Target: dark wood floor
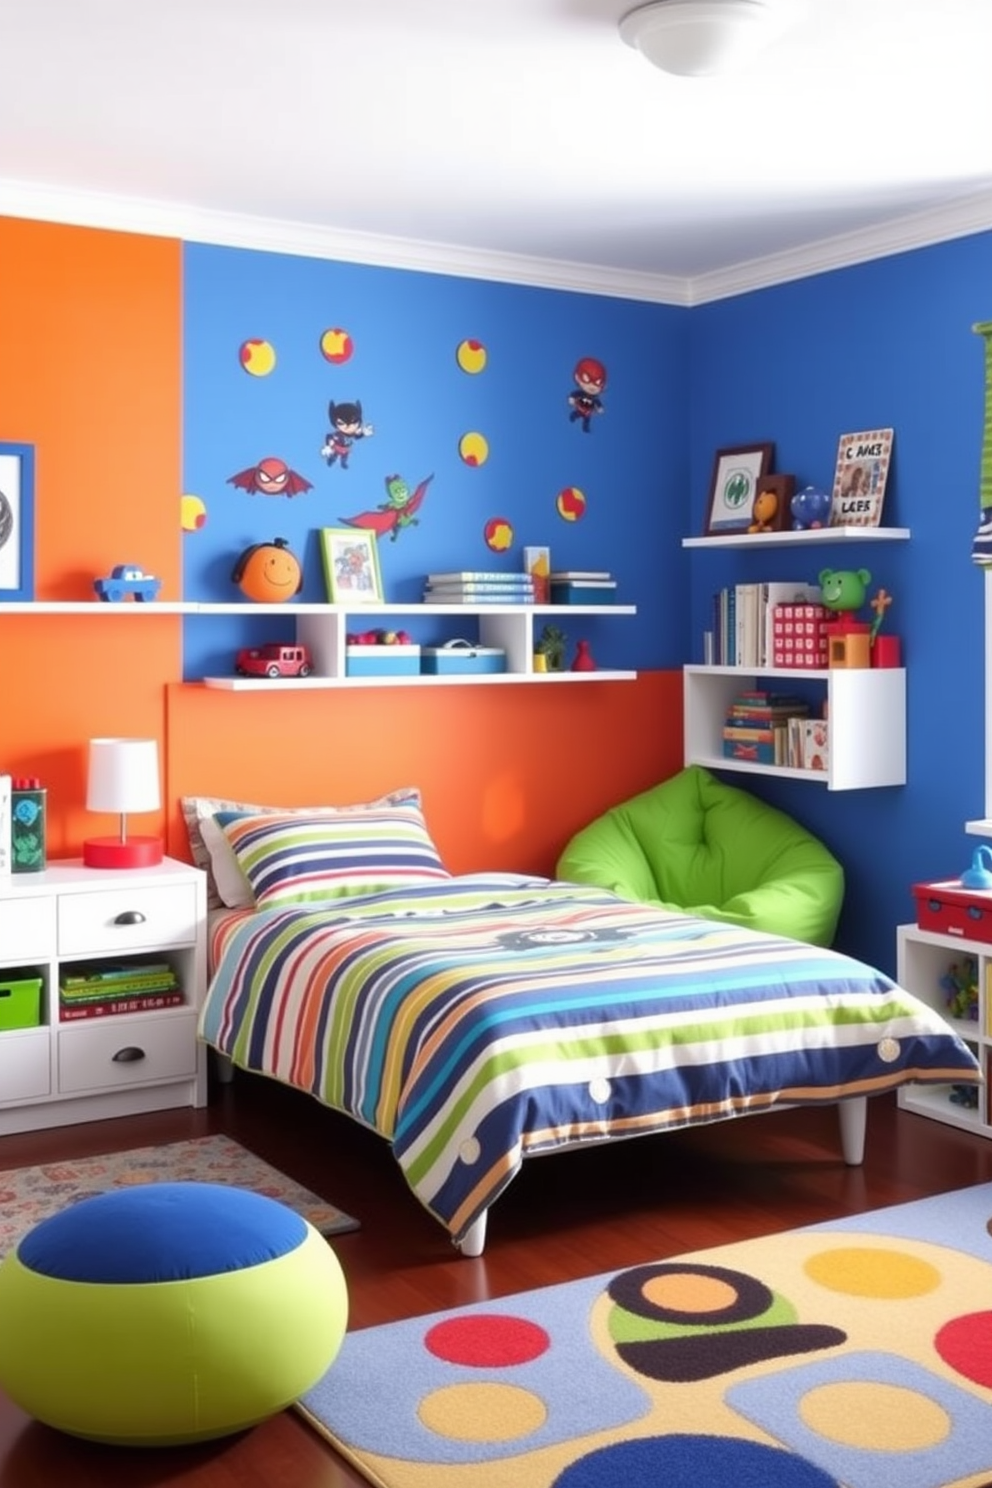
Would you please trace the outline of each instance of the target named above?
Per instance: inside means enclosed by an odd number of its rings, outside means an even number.
[[[256,1078],[238,1077],[230,1088],[214,1090],[207,1110],[173,1112],[0,1139],[0,1169],[223,1131],[359,1218],[363,1228],[333,1241],[349,1285],[351,1326],[358,1328],[866,1210],[992,1180],[992,1142],[901,1111],[888,1096],[870,1103],[866,1164],[857,1170],[840,1161],[834,1111],[792,1111],[530,1162],[493,1209],[485,1255],[471,1262],[455,1254],[444,1233],[409,1194],[384,1142],[306,1098]],[[105,1448],[78,1442],[29,1420],[0,1395],[0,1488],[158,1488],[175,1484],[187,1488],[350,1488],[363,1482],[294,1412],[286,1412],[245,1434],[203,1447],[147,1451]]]

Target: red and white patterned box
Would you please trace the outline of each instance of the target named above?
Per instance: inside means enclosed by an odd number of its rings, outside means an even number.
[[[828,644],[825,626],[833,616],[823,605],[793,602],[775,605],[773,612],[773,649],[772,664],[775,668],[810,669],[825,669],[828,665]]]

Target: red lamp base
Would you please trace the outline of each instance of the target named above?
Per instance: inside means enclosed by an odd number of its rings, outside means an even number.
[[[106,869],[130,869],[154,866],[163,860],[163,843],[161,838],[148,836],[130,836],[124,840],[113,837],[99,837],[86,840],[83,845],[83,861],[85,866]]]

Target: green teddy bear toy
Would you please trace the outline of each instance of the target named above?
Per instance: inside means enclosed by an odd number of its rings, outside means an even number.
[[[822,605],[835,612],[852,612],[860,608],[865,602],[867,587],[871,580],[871,572],[865,569],[853,570],[840,570],[824,569],[818,574],[822,597]]]

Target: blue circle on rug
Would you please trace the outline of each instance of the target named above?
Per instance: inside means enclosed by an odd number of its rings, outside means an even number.
[[[714,1436],[672,1435],[628,1441],[600,1448],[568,1466],[555,1481],[553,1488],[599,1488],[621,1484],[628,1488],[717,1488],[840,1488],[839,1481],[808,1461],[783,1450],[754,1442]]]
[[[41,1223],[21,1240],[16,1253],[22,1265],[35,1272],[62,1281],[111,1284],[142,1284],[207,1277],[260,1265],[290,1253],[302,1244],[308,1231],[304,1220],[287,1206],[258,1193],[222,1184],[181,1182],[142,1184],[89,1197]]]

